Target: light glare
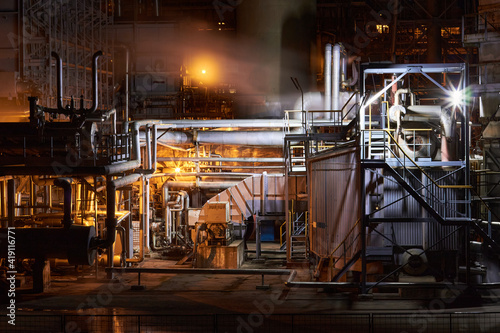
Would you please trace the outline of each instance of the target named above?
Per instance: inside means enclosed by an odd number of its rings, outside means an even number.
[[[457,106],[461,104],[462,104],[462,91],[458,90],[453,90],[451,93],[451,101],[453,105],[453,106]]]

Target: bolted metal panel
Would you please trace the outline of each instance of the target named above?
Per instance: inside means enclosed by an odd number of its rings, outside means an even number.
[[[339,257],[344,252],[344,248],[341,244],[347,236],[346,247],[350,247],[347,256],[352,256],[359,247],[359,239],[353,240],[349,236],[355,236],[359,234],[359,228],[350,234],[349,232],[360,217],[359,148],[343,148],[334,151],[329,154],[309,160],[309,168],[310,224],[309,222],[311,252],[321,257],[328,257],[340,245],[339,249],[333,255]]]

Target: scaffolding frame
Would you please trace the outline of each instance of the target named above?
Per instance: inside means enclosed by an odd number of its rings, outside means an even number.
[[[19,60],[20,78],[30,86],[28,95],[38,95],[40,104],[49,107],[56,107],[56,69],[51,59],[51,52],[57,52],[63,61],[63,98],[64,104],[69,104],[72,98],[77,99],[83,98],[84,107],[88,108],[92,103],[92,82],[91,71],[92,55],[100,49],[105,55],[99,59],[98,68],[98,86],[100,109],[111,109],[113,102],[113,42],[107,39],[108,27],[112,22],[112,12],[108,7],[108,2],[103,0],[62,1],[38,0],[20,0],[19,21],[19,43],[20,49]],[[25,101],[27,96],[20,96]]]

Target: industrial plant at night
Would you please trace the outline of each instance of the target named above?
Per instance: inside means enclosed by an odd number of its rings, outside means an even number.
[[[500,324],[500,4],[493,0],[58,0],[10,0],[0,3],[0,295],[1,332],[498,332]]]

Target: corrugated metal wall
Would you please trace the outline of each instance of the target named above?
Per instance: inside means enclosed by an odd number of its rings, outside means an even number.
[[[353,226],[360,217],[360,175],[359,148],[352,147],[340,149],[323,156],[314,158],[308,161],[309,190],[310,232],[310,248],[312,252],[321,257],[327,257],[342,242]],[[352,252],[359,248],[359,238],[352,248]],[[359,228],[352,233],[355,235],[359,234]],[[343,254],[340,249],[338,255]]]
[[[459,232],[451,233],[458,227],[452,226],[444,226],[435,221],[429,222],[389,223],[384,223],[384,235],[399,245],[407,247],[415,247],[432,248],[432,250],[455,250],[459,248]],[[384,217],[399,218],[425,218],[430,217],[428,213],[413,197],[409,196],[405,190],[389,176],[384,180],[384,190],[383,195],[384,205],[390,205],[383,209]],[[464,210],[462,190],[449,188],[438,188],[434,185],[428,187],[426,195],[427,201],[439,213],[444,217],[462,217],[465,212]],[[457,174],[449,175],[449,172],[441,170],[426,170],[427,174],[434,180],[439,180],[439,184],[443,185],[454,184],[460,184]],[[415,188],[422,186],[415,181],[406,179]],[[431,181],[422,176],[422,183],[427,186]],[[388,239],[384,239],[384,245],[389,246],[392,244]]]

